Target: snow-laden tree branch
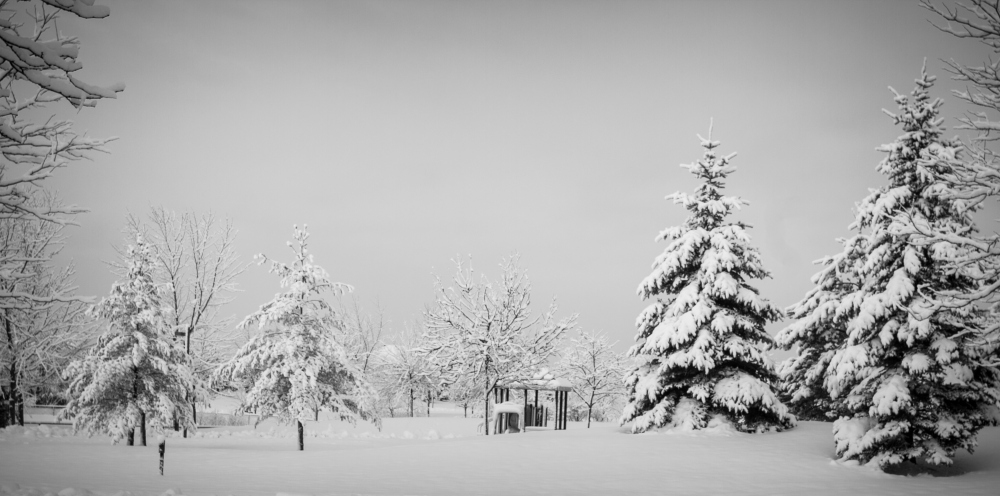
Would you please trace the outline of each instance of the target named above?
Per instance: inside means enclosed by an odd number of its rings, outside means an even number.
[[[102,152],[109,139],[96,139],[76,134],[71,121],[56,118],[49,105],[65,100],[75,107],[92,107],[98,100],[115,98],[125,87],[121,84],[102,87],[83,82],[72,75],[83,67],[78,59],[80,44],[78,39],[60,32],[56,23],[60,13],[69,12],[81,18],[101,18],[110,14],[106,7],[92,5],[91,1],[69,0],[49,0],[44,2],[29,1],[3,2],[0,6],[0,218],[36,218],[58,223],[72,223],[68,216],[85,210],[73,205],[32,205],[29,201],[31,188],[37,188],[57,170],[75,161],[87,158],[95,152]]]

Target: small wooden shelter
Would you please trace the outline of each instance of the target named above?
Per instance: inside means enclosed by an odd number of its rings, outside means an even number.
[[[499,384],[493,389],[495,410],[493,426],[494,434],[509,432],[526,432],[527,427],[547,427],[549,408],[539,404],[539,391],[552,391],[554,395],[554,430],[566,430],[569,393],[573,387],[565,378],[556,378],[544,368],[532,375],[532,379],[511,381]],[[524,390],[524,405],[520,407],[510,400],[510,391],[512,390]],[[529,403],[529,391],[534,391],[534,401]]]

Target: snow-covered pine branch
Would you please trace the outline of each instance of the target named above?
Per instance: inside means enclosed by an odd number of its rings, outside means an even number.
[[[204,386],[193,373],[189,357],[173,340],[166,320],[169,309],[162,302],[162,287],[155,283],[156,260],[151,247],[138,235],[134,245],[126,250],[124,264],[127,270],[122,280],[114,283],[109,296],[102,299],[91,311],[92,315],[107,323],[108,327],[85,356],[73,362],[66,370],[64,376],[70,383],[66,394],[71,398],[63,413],[64,417],[72,419],[75,430],[109,433],[117,443],[123,437],[133,445],[135,428],[140,428],[141,440],[145,445],[145,429],[147,421],[157,430],[169,429],[175,422],[188,429],[196,429],[189,404],[205,392]]]
[[[543,314],[536,316],[531,315],[531,285],[525,271],[519,267],[519,256],[515,254],[501,262],[501,278],[492,282],[484,276],[477,279],[471,266],[459,258],[455,260],[456,273],[453,279],[455,286],[447,287],[438,278],[435,285],[436,301],[424,314],[426,352],[432,361],[452,378],[463,376],[480,378],[484,402],[492,389],[501,382],[531,379],[532,370],[543,367],[557,352],[557,346],[564,333],[576,326],[576,314],[557,321],[555,315],[557,308],[554,300]],[[484,407],[484,422],[489,420]]]
[[[315,417],[321,408],[329,408],[342,419],[353,423],[360,419],[374,421],[378,426],[380,421],[368,398],[374,394],[358,367],[348,359],[343,343],[343,324],[340,316],[325,299],[326,293],[335,295],[352,290],[351,286],[331,281],[326,271],[315,263],[307,248],[308,234],[304,225],[301,230],[296,226],[294,230],[295,245],[288,243],[294,255],[292,264],[271,260],[270,271],[280,277],[281,292],[243,320],[239,327],[256,326],[265,332],[254,337],[239,349],[235,357],[218,368],[213,375],[213,381],[221,387],[246,388],[242,406],[243,410],[276,417],[287,422],[297,421],[299,428],[299,448],[303,449],[302,422]],[[256,258],[261,265],[270,259],[259,254]]]
[[[642,281],[637,291],[643,299],[656,299],[637,317],[637,343],[628,352],[637,361],[625,379],[628,398],[620,423],[632,422],[633,433],[669,425],[693,429],[706,428],[712,420],[732,423],[740,431],[753,432],[792,427],[794,420],[771,388],[778,380],[768,353],[773,343],[763,327],[768,322],[780,320],[781,314],[749,284],[749,280],[768,276],[743,224],[726,222],[726,216],[747,203],[740,198],[723,196],[724,179],[736,169],[729,162],[734,155],[718,156],[716,150],[720,143],[711,139],[711,129],[708,140],[699,136],[705,154],[697,163],[682,165],[702,181],[693,195],[676,193],[667,197],[682,205],[691,213],[683,225],[666,229],[656,239],[669,242],[663,253],[655,259],[652,273]]]

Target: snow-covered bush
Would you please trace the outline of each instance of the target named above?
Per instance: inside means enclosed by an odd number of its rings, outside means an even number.
[[[715,150],[721,143],[712,140],[699,137],[705,150],[702,159],[693,164],[682,165],[703,182],[693,195],[677,192],[668,197],[688,210],[690,215],[682,226],[667,228],[656,239],[670,242],[664,252],[654,261],[652,273],[643,280],[637,291],[643,299],[657,298],[637,317],[638,343],[628,351],[637,363],[625,378],[628,401],[620,420],[622,424],[633,421],[632,432],[641,432],[670,424],[695,429],[705,428],[714,417],[721,416],[741,431],[754,432],[792,427],[794,421],[771,388],[777,379],[773,364],[767,354],[773,343],[764,329],[766,322],[780,320],[781,314],[749,284],[749,280],[768,276],[743,224],[724,221],[730,213],[745,204],[741,198],[722,195],[723,181],[736,169],[729,163],[734,154],[719,158]]]

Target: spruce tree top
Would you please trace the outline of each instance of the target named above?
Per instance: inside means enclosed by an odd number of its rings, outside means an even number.
[[[739,197],[723,195],[724,179],[736,169],[730,162],[735,153],[719,157],[715,151],[721,142],[711,140],[711,129],[708,140],[698,136],[704,149],[704,156],[697,163],[681,165],[703,181],[692,196],[679,191],[666,198],[683,205],[691,214],[682,225],[665,229],[656,239],[670,242],[664,252],[655,260],[653,272],[642,281],[637,292],[644,299],[664,294],[638,317],[639,338],[646,340],[632,354],[657,354],[686,347],[698,327],[712,317],[711,327],[718,333],[728,333],[737,328],[747,331],[745,336],[753,341],[770,341],[765,335],[759,336],[757,331],[767,322],[781,319],[780,311],[758,295],[757,289],[748,285],[747,279],[769,277],[742,223],[725,223],[726,216],[748,203]],[[707,370],[713,366],[704,361],[699,367]]]
[[[925,66],[910,96],[893,91],[900,112],[894,113],[884,110],[905,132],[894,141],[877,149],[887,154],[876,169],[889,180],[888,186],[874,191],[859,204],[856,221],[850,228],[860,230],[878,225],[889,226],[894,215],[909,210],[909,215],[916,215],[930,222],[946,219],[950,224],[959,219],[963,225],[972,226],[966,210],[968,204],[951,190],[960,183],[955,178],[955,166],[959,161],[960,143],[943,138],[943,119],[939,115],[942,99],[931,99],[928,92],[937,77],[927,74]]]

